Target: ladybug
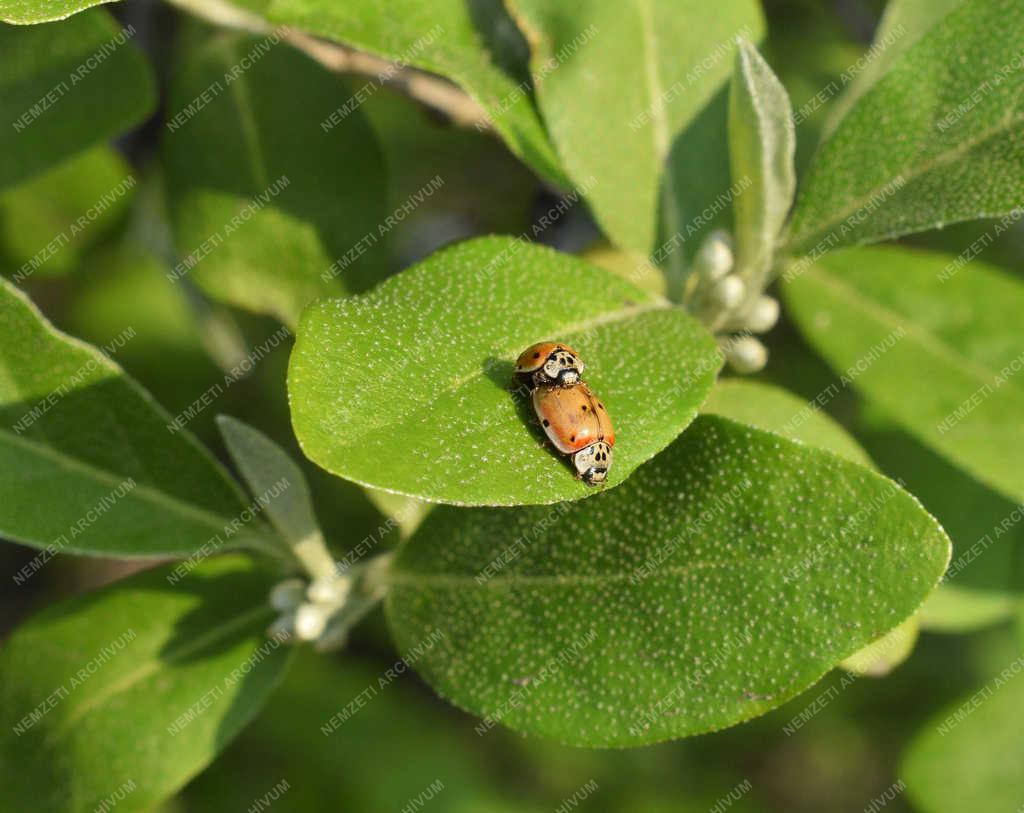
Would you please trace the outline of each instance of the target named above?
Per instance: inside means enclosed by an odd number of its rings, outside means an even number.
[[[580,382],[584,365],[577,353],[566,345],[552,342],[541,342],[528,347],[517,359],[515,371],[518,375],[528,376],[533,386],[550,385],[565,387],[574,385]]]
[[[591,486],[605,482],[612,463],[612,448],[615,443],[615,433],[604,405],[584,382],[567,387],[539,386],[532,393],[534,409],[547,437],[559,452],[570,455],[577,477]]]

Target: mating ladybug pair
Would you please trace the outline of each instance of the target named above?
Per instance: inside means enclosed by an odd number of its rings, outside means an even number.
[[[583,362],[572,349],[561,343],[544,342],[533,345],[522,353],[516,362],[516,374],[528,379],[532,390],[533,406],[547,437],[560,453],[570,455],[577,477],[591,486],[605,482],[612,463],[612,448],[615,442],[614,430],[604,405],[582,380]]]

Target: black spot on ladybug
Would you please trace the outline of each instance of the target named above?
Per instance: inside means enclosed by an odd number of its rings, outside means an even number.
[[[605,409],[604,404],[599,402],[598,405],[600,409]]]
[[[539,352],[535,352],[533,355],[533,358],[536,359],[540,357],[540,353]]]
[[[570,442],[574,442],[576,438],[575,434],[570,437]]]
[[[550,424],[549,420],[545,419],[543,421],[543,425],[544,427],[548,427]]]
[[[588,410],[588,406],[587,405],[583,405],[581,408],[584,412]]]

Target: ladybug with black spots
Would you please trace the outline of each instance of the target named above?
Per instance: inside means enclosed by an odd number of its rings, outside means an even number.
[[[584,365],[578,354],[565,344],[553,342],[540,342],[529,347],[517,358],[515,374],[527,377],[532,387],[545,385],[563,387],[573,386],[581,381]]]
[[[544,431],[553,446],[562,454],[570,455],[577,477],[589,485],[597,485],[605,482],[612,463],[615,432],[605,406],[583,382],[568,387],[538,386],[533,391],[533,406]]]

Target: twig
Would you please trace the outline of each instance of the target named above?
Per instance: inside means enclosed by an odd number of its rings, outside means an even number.
[[[260,16],[220,0],[168,0],[172,5],[214,24],[256,34],[270,34],[276,32],[281,39],[333,72],[370,76],[397,89],[413,99],[443,113],[455,124],[484,131],[493,130],[489,116],[474,99],[446,79],[337,43],[324,40],[291,28],[273,26]]]

